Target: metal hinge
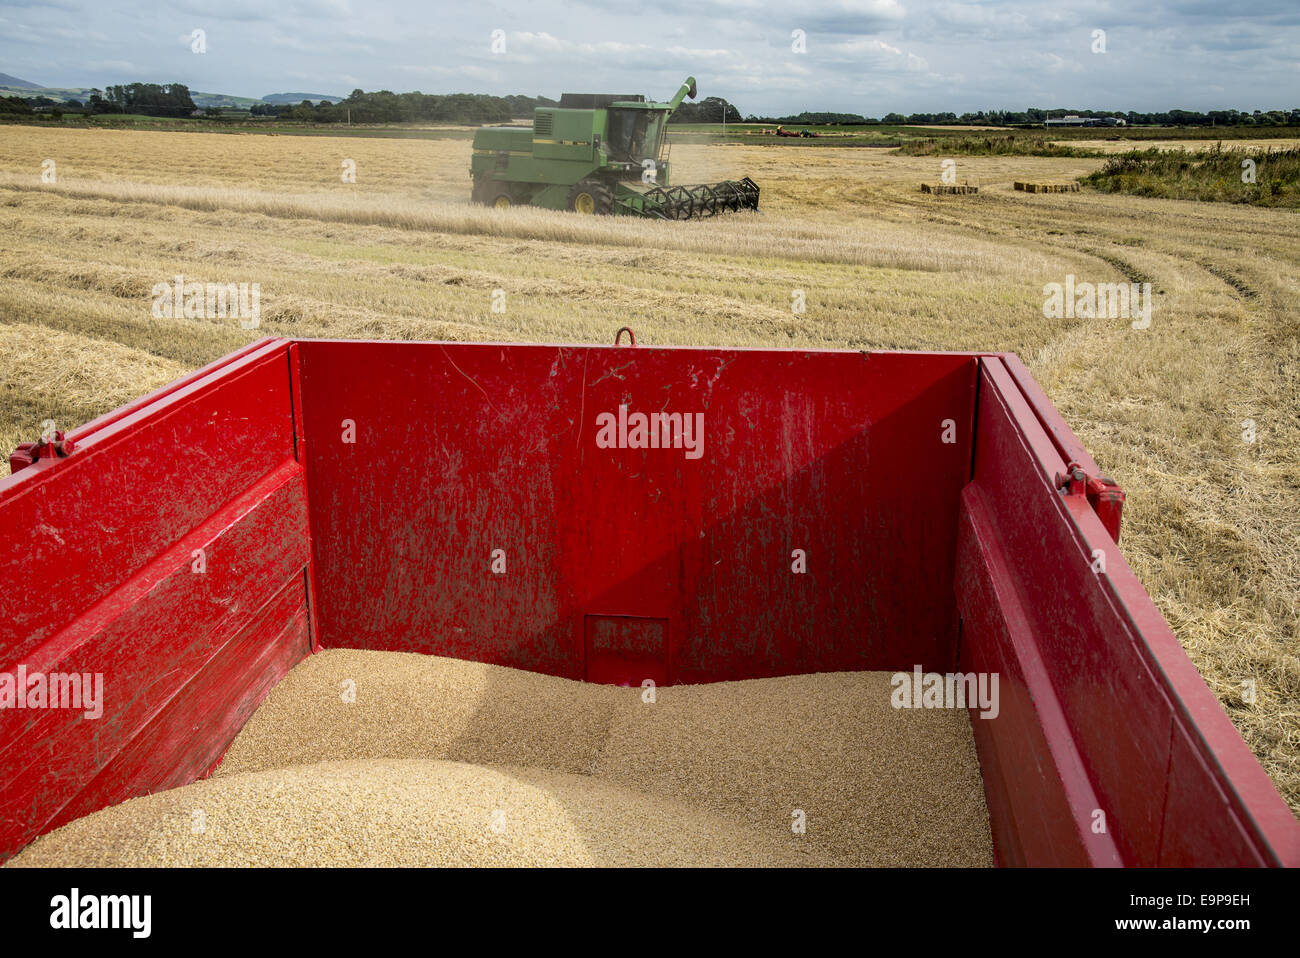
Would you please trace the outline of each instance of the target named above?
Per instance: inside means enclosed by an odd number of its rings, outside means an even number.
[[[66,439],[63,432],[55,431],[51,440],[39,440],[33,443],[23,443],[17,446],[8,458],[12,474],[42,458],[65,458],[77,449],[75,441]]]
[[[1072,461],[1068,464],[1066,473],[1057,473],[1055,479],[1056,487],[1064,495],[1084,495],[1115,543],[1119,542],[1125,492],[1107,476],[1090,477],[1080,464]]]

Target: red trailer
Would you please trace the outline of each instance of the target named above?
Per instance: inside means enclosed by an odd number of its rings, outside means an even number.
[[[1117,550],[1123,493],[1101,472],[1014,355],[330,341],[266,339],[51,442],[15,453],[15,474],[0,481],[0,674],[103,675],[102,715],[57,707],[0,709],[0,860],[39,835],[96,809],[205,776],[273,684],[312,650],[341,647],[431,652],[590,681],[692,683],[841,670],[997,673],[1002,697],[996,718],[972,718],[998,862],[1005,865],[1279,865],[1300,863],[1300,828]]]

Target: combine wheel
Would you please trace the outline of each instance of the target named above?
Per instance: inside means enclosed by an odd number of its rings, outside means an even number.
[[[472,193],[472,200],[489,207],[505,209],[516,204],[506,184],[492,180],[485,176],[481,176],[475,181]]]
[[[586,215],[596,214],[605,215],[612,211],[614,198],[612,190],[602,182],[595,180],[583,180],[573,186],[568,194],[568,209]]]

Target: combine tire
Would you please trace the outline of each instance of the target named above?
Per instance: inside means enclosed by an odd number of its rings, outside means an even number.
[[[472,199],[477,202],[489,207],[504,209],[515,205],[514,198],[505,184],[481,176],[475,183],[472,192]]]
[[[583,180],[573,186],[568,194],[568,209],[586,215],[596,214],[601,215],[609,214],[612,210],[614,199],[612,190],[606,184],[593,180]]]

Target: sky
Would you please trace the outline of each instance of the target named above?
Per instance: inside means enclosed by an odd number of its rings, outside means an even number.
[[[1300,0],[1161,0],[1108,3],[1079,0],[810,0],[782,4],[751,0],[476,0],[454,3],[409,0],[304,0],[149,3],[126,0],[0,0],[0,72],[52,87],[88,87],[137,81],[186,83],[191,90],[255,97],[287,91],[346,96],[353,88],[557,96],[563,92],[641,93],[666,100],[688,74],[698,78],[699,97],[722,96],[747,115],[785,115],[813,109],[866,115],[1038,107],[1125,110],[1290,109],[1300,107]],[[195,30],[203,30],[205,51],[196,53]]]

